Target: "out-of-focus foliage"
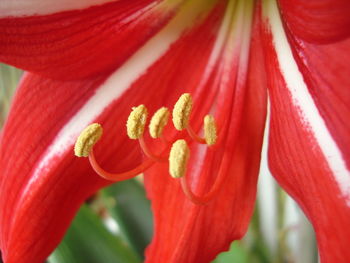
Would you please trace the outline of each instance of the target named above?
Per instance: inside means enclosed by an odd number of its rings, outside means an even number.
[[[129,180],[110,186],[102,191],[103,200],[112,218],[115,219],[119,226],[121,234],[132,248],[143,258],[144,251],[146,247],[150,242],[153,234],[153,226],[152,213],[150,209],[150,204],[149,200],[145,198],[145,191],[141,183],[136,180]]]
[[[108,263],[127,263],[125,262],[136,263],[141,262],[140,258],[132,251],[122,239],[108,231],[103,222],[88,206],[83,205],[75,218],[64,239],[52,255],[48,259],[49,263],[95,263],[99,262]]]
[[[4,122],[9,108],[11,99],[15,90],[20,77],[22,73],[22,71],[15,68],[0,63],[0,126],[1,128]]]

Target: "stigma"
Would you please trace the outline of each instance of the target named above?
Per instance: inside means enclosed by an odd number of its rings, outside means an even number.
[[[172,142],[163,136],[165,128],[168,124],[171,113],[168,108],[162,107],[155,112],[152,117],[148,129],[150,138],[154,140],[161,139],[164,145],[163,150],[155,154],[147,144],[144,136],[149,110],[142,104],[136,107],[133,107],[126,122],[126,129],[128,137],[133,140],[138,140],[140,146],[146,158],[143,162],[134,168],[128,171],[119,173],[111,173],[106,171],[98,164],[93,151],[94,146],[102,136],[102,125],[95,123],[90,125],[82,131],[77,140],[74,149],[76,157],[89,157],[90,164],[96,173],[107,180],[118,181],[129,179],[134,177],[143,172],[156,163],[161,162],[168,162],[169,169],[169,173],[172,178],[180,180],[180,184],[186,197],[194,204],[205,204],[213,199],[218,188],[217,182],[210,192],[203,196],[198,196],[193,193],[186,179],[187,167],[190,161],[190,149],[188,141],[194,143],[206,144],[209,148],[217,143],[218,136],[217,127],[215,119],[212,115],[206,115],[203,119],[203,137],[199,136],[190,125],[193,103],[192,96],[188,93],[183,93],[173,107],[172,114],[172,122],[175,130],[186,130],[188,135],[186,138],[178,139]]]

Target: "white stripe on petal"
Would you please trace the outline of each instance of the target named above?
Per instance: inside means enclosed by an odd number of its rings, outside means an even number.
[[[17,16],[43,15],[51,14],[64,11],[73,10],[77,10],[87,8],[91,6],[100,5],[108,2],[112,2],[116,0],[0,0],[0,17]]]
[[[232,17],[234,13],[235,7],[235,1],[230,1],[229,0],[228,5],[225,12],[222,23],[218,32],[218,34],[213,48],[204,73],[204,78],[202,78],[200,83],[198,86],[200,87],[205,86],[211,73],[214,69],[218,60],[219,60],[222,53],[224,47],[227,41],[227,39],[232,21]]]
[[[270,100],[268,96],[267,105],[267,113],[264,132],[264,136],[261,155],[260,170],[258,179],[257,204],[259,208],[262,213],[259,214],[259,220],[261,225],[261,229],[262,235],[273,257],[276,255],[278,245],[278,241],[275,236],[278,236],[278,223],[277,190],[276,183],[269,169],[268,164],[268,145],[270,117]]]
[[[266,14],[267,15],[273,37],[274,46],[276,51],[280,68],[288,89],[292,97],[293,103],[297,109],[305,128],[309,130],[314,136],[329,166],[343,196],[347,201],[347,202],[350,207],[350,173],[342,156],[342,154],[336,143],[332,137],[312,98],[295,61],[291,49],[284,31],[277,5],[275,0],[270,0],[267,7]]]

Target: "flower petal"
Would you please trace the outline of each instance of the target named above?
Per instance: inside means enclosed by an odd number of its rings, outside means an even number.
[[[44,1],[38,0],[25,0],[27,1],[19,0],[2,0],[0,3],[0,17],[13,16],[23,16],[55,13],[70,10],[82,9],[97,5],[103,4],[107,2],[111,2],[114,0],[77,0],[73,1],[67,0],[59,0],[61,1],[49,0]]]
[[[142,103],[148,106],[150,113],[165,104],[174,101],[177,96],[185,91],[194,92],[197,82],[201,80],[202,72],[207,69],[208,56],[201,56],[200,50],[191,49],[201,60],[194,60],[186,64],[186,69],[180,61],[184,56],[171,46],[175,43],[184,49],[183,43],[187,43],[185,32],[213,7],[214,1],[208,6],[204,6],[200,0],[187,3],[167,26],[141,48],[125,63],[111,75],[107,74],[85,80],[65,81],[52,80],[33,74],[26,75],[17,94],[1,140],[0,209],[7,212],[0,216],[1,232],[1,246],[4,260],[8,263],[21,263],[23,258],[32,263],[42,262],[62,237],[69,223],[81,202],[98,188],[109,183],[101,179],[92,172],[86,160],[73,157],[73,144],[80,131],[91,122],[97,121],[103,124],[105,134],[97,146],[96,155],[98,159],[107,169],[121,171],[133,168],[140,162],[141,156],[137,142],[128,140],[123,130],[131,107]],[[175,66],[184,70],[193,69],[186,74],[178,75]],[[204,46],[211,45],[212,41],[200,41]],[[151,67],[162,69],[155,72]],[[206,40],[208,35],[202,35]]]
[[[317,43],[331,42],[340,40],[350,36],[350,2],[347,0],[311,0],[307,1],[299,0],[278,0],[285,25],[290,29],[293,34],[302,39],[310,42]]]
[[[29,71],[51,78],[65,80],[76,79],[106,73],[110,73],[116,68],[120,66],[138,49],[157,33],[167,23],[182,0],[172,1],[138,0],[131,2],[127,0],[121,0],[91,8],[65,12],[42,16],[16,17],[0,18],[0,61],[4,62]]]
[[[295,60],[303,77],[309,91],[320,114],[324,120],[326,126],[337,145],[343,154],[343,158],[346,162],[346,166],[350,169],[350,139],[349,134],[350,128],[350,124],[347,120],[350,115],[350,92],[346,87],[350,87],[350,81],[349,77],[350,71],[350,38],[331,44],[322,45],[310,44],[295,38],[288,38],[292,44],[292,49]]]
[[[126,119],[132,106],[142,103],[157,104],[152,91],[159,92],[156,87],[148,89],[149,99],[135,87],[124,94],[119,92],[115,100],[111,99],[109,104],[104,104],[103,111],[96,116],[92,112],[96,110],[90,107],[102,108],[90,102],[99,92],[104,78],[91,79],[82,81],[62,82],[45,79],[39,76],[30,74],[25,76],[17,95],[1,139],[1,157],[0,162],[2,169],[0,175],[0,208],[3,212],[0,217],[1,233],[1,248],[5,262],[12,263],[22,262],[23,258],[34,263],[43,261],[59,242],[75,213],[84,200],[98,189],[110,183],[102,179],[93,172],[87,160],[74,157],[73,150],[74,141],[83,126],[93,121],[97,121],[103,125],[105,133],[100,142],[96,147],[96,154],[103,166],[110,170],[124,171],[135,167],[141,160],[140,151],[134,141],[128,140],[124,132]],[[100,96],[96,96],[99,102],[104,103]],[[107,93],[106,96],[114,96]]]
[[[350,128],[347,122],[350,116],[349,102],[350,94],[344,87],[348,82],[347,78],[350,69],[346,62],[350,49],[348,40],[330,45],[319,46],[315,44],[308,44],[297,38],[292,38],[290,33],[288,38],[284,31],[276,5],[271,1],[266,10],[267,17],[265,50],[267,50],[271,101],[271,115],[269,157],[270,169],[279,182],[299,203],[313,224],[317,237],[321,260],[323,262],[346,262],[350,260],[350,255],[348,247],[350,234],[348,226],[348,221],[350,214],[350,198],[349,141],[348,136]],[[319,55],[323,56],[321,61]]]
[[[1,139],[1,193],[0,204],[2,213],[0,218],[1,232],[1,248],[5,262],[19,262],[25,258],[30,262],[42,262],[57,243],[62,231],[68,224],[79,204],[86,196],[85,190],[90,192],[103,183],[101,179],[91,176],[86,177],[78,173],[79,169],[83,172],[88,170],[77,165],[86,163],[82,160],[77,160],[73,163],[66,150],[65,155],[65,160],[62,164],[58,162],[43,163],[43,156],[59,129],[74,112],[74,103],[77,107],[84,99],[76,88],[87,90],[87,96],[91,96],[91,87],[97,84],[98,80],[91,82],[77,82],[64,85],[62,83],[46,80],[34,75],[26,75],[17,95]],[[52,235],[50,240],[43,238],[43,230]],[[32,240],[41,240],[34,247]],[[36,222],[41,219],[41,226]],[[87,183],[80,187],[82,181]],[[42,220],[45,215],[46,220]]]
[[[94,92],[104,79],[103,77],[83,81],[63,82],[48,80],[35,75],[26,75],[17,94],[1,139],[1,157],[0,161],[2,169],[0,174],[1,190],[0,207],[3,212],[0,217],[1,233],[1,248],[5,262],[22,262],[24,257],[29,262],[42,262],[57,244],[82,201],[99,188],[108,183],[97,176],[92,172],[87,160],[73,157],[74,134],[68,134],[69,138],[63,139],[67,129],[79,133],[79,126],[73,127],[68,127],[70,119],[74,117],[81,106],[89,99],[94,96]],[[120,108],[110,109],[99,117],[99,121],[103,123],[112,116],[116,123],[105,124],[104,127],[107,132],[103,139],[111,149],[100,149],[97,154],[104,162],[111,154],[112,149],[120,149],[112,154],[119,159],[117,169],[130,169],[138,159],[138,153],[122,137],[114,139],[115,132],[124,128],[125,124],[117,121],[122,113],[127,114],[129,104],[125,107],[119,99],[116,103]],[[112,169],[117,165],[110,164]]]
[[[191,124],[200,128],[204,116],[211,107],[216,108],[216,115],[221,132],[219,136],[219,145],[212,150],[207,150],[205,146],[198,146],[190,142],[191,151],[190,164],[187,172],[187,176],[195,193],[201,195],[207,193],[212,187],[220,172],[225,175],[224,183],[214,200],[205,205],[195,205],[187,199],[181,189],[179,182],[169,176],[167,165],[156,165],[145,173],[146,189],[151,200],[155,218],[155,237],[146,254],[146,262],[210,262],[220,252],[229,248],[231,241],[242,237],[246,231],[252,212],[255,200],[256,190],[256,183],[259,166],[263,131],[265,122],[266,90],[263,66],[262,50],[260,44],[258,18],[254,27],[252,47],[250,44],[251,10],[253,3],[246,1],[241,1],[234,11],[234,6],[228,5],[225,17],[221,23],[221,29],[217,31],[216,40],[212,48],[205,47],[203,41],[195,41],[214,31],[209,29],[213,26],[213,16],[217,10],[215,10],[201,26],[189,33],[184,44],[187,49],[183,50],[181,45],[174,46],[173,50],[185,57],[193,57],[198,62],[210,51],[211,55],[217,53],[217,45],[224,34],[227,20],[233,19],[235,28],[229,26],[225,44],[221,49],[219,60],[213,65],[211,78],[206,80],[206,87],[203,92],[195,90],[198,99],[194,101],[194,111]],[[198,50],[201,55],[193,56],[191,50]],[[177,67],[173,69],[181,75],[184,71]],[[217,96],[217,100],[212,101],[211,96],[212,91]],[[249,47],[251,47],[250,59],[248,59]]]

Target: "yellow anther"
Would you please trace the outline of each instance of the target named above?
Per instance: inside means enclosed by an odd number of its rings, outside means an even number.
[[[131,112],[128,118],[126,126],[127,126],[127,133],[130,139],[139,139],[143,134],[147,118],[148,113],[147,109],[144,105],[140,105],[137,107],[133,107]]]
[[[179,178],[184,176],[186,171],[187,165],[188,160],[190,155],[190,151],[188,146],[185,140],[181,139],[175,142],[172,146],[169,157],[169,171],[170,175],[174,178]]]
[[[170,113],[168,109],[166,107],[162,107],[154,114],[151,120],[149,127],[149,131],[152,138],[159,138],[162,134],[164,127],[167,125]]]
[[[189,93],[185,93],[180,96],[180,97],[176,103],[173,110],[173,121],[174,125],[177,130],[182,130],[186,128],[187,128],[189,120],[190,115],[192,110],[192,104],[193,104],[191,95]]]
[[[217,129],[216,122],[214,117],[210,115],[206,115],[204,119],[204,135],[206,143],[210,146],[215,144],[217,140]]]
[[[88,157],[93,147],[101,137],[103,132],[102,126],[101,125],[97,123],[93,123],[85,128],[81,133],[77,139],[74,149],[75,155],[78,157]]]

